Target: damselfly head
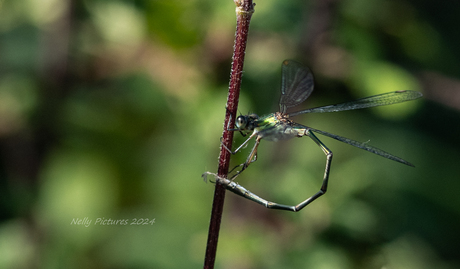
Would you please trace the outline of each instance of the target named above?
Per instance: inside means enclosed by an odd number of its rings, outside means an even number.
[[[259,118],[257,114],[251,114],[249,115],[242,115],[237,117],[235,124],[238,130],[252,130],[254,127],[254,121],[258,119]]]

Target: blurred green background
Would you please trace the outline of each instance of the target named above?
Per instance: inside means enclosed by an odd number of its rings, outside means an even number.
[[[216,172],[225,107],[235,26],[235,6],[232,0],[112,0],[2,0],[0,4],[0,268],[200,268],[203,263],[214,185],[203,181],[200,176],[205,171]],[[442,269],[459,268],[460,231],[460,141],[460,36],[458,32],[460,5],[457,0],[441,1],[400,0],[287,1],[265,0],[256,2],[247,48],[239,110],[244,114],[248,112],[262,114],[276,111],[279,94],[281,61],[293,58],[309,66],[315,74],[316,89],[303,106],[308,107],[331,104],[394,90],[417,90],[424,93],[424,98],[413,102],[359,111],[298,116],[296,122],[371,144],[414,163],[414,169],[324,137],[318,136],[334,153],[328,193],[298,213],[269,210],[227,192],[216,263],[217,268],[433,268]],[[262,141],[257,162],[238,178],[239,183],[265,198],[282,203],[296,204],[319,190],[326,157],[309,138],[276,143]],[[127,224],[102,225],[94,222],[102,219],[127,220]],[[233,157],[233,165],[243,162],[250,147]],[[148,219],[153,223],[130,225],[134,221]],[[245,140],[236,132],[235,146]],[[92,221],[79,225],[76,220]]]

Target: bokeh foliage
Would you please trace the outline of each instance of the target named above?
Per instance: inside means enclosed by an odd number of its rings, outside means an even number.
[[[0,0],[0,133],[1,151],[0,176],[0,268],[197,268],[203,262],[214,184],[203,182],[199,175],[208,170],[215,173],[226,98],[235,24],[233,0],[148,0]],[[281,61],[292,57],[310,66],[316,77],[316,90],[304,105],[310,107],[329,104],[394,90],[420,90],[426,95],[423,100],[382,108],[323,115],[298,116],[296,122],[369,143],[415,163],[416,168],[407,167],[326,138],[319,137],[334,153],[328,193],[299,213],[271,211],[228,192],[217,257],[217,268],[458,268],[460,209],[459,189],[460,117],[460,36],[457,29],[460,7],[456,1],[366,0],[319,1],[267,1],[257,1],[250,31],[239,109],[243,113],[268,113],[277,109]],[[263,197],[284,203],[297,203],[316,192],[320,185],[325,162],[324,154],[308,138],[276,143],[262,141],[258,159],[237,181]],[[155,219],[155,223],[147,225],[99,225],[97,219],[127,220],[130,224],[134,218]],[[248,149],[234,156],[234,165],[244,162]],[[77,218],[93,221],[88,226],[71,224]],[[245,141],[236,133],[235,144]],[[320,2],[334,3],[326,9]]]

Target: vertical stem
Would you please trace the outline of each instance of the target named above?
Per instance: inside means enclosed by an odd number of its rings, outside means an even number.
[[[236,117],[243,67],[246,46],[250,21],[254,8],[253,0],[234,0],[236,6],[237,24],[235,38],[230,81],[229,86],[229,92],[227,101],[225,118],[224,122],[222,145],[220,151],[218,171],[218,176],[226,178],[228,173],[230,161],[230,153],[223,147],[232,148],[233,132],[227,130],[234,127],[234,122]],[[217,182],[216,183],[208,236],[204,267],[206,269],[210,269],[214,268],[215,259],[220,226],[225,195],[225,187]]]

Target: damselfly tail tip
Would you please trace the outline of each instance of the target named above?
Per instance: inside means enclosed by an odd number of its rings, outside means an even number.
[[[206,184],[208,182],[207,178],[209,174],[210,175],[214,176],[218,181],[220,177],[217,174],[207,171],[205,172],[200,176],[203,178],[203,179]],[[210,180],[209,181],[209,182],[214,183],[216,183],[216,181]]]
[[[207,171],[205,172],[200,176],[202,177],[204,182],[207,183],[207,177],[210,173],[211,174],[213,173]]]

